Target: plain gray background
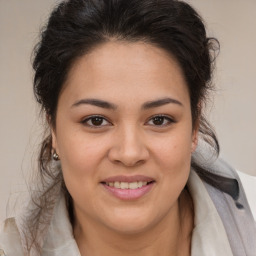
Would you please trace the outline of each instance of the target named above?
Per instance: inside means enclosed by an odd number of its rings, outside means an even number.
[[[221,50],[217,62],[217,67],[214,81],[217,87],[217,91],[209,103],[209,118],[216,129],[221,147],[221,155],[226,159],[236,168],[256,176],[256,66],[255,62],[256,56],[256,0],[190,0],[189,2],[200,12],[206,22],[209,34],[218,38],[221,44]],[[29,176],[32,170],[36,168],[35,163],[36,153],[42,132],[41,125],[38,121],[38,111],[32,94],[32,82],[33,74],[30,62],[32,48],[37,41],[39,29],[47,18],[50,10],[57,1],[51,0],[0,0],[0,109],[1,124],[0,129],[0,151],[1,155],[0,168],[0,219],[5,218],[5,207],[9,195],[22,194],[25,189],[23,176]]]

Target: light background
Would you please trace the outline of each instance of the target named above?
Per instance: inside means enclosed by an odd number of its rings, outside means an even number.
[[[207,24],[209,35],[219,38],[221,46],[220,54],[218,58],[215,79],[217,90],[210,106],[209,118],[216,128],[221,147],[221,155],[238,169],[256,176],[256,66],[255,62],[256,56],[256,0],[190,0],[189,2],[201,13]],[[27,176],[30,171],[35,168],[32,163],[41,135],[40,123],[38,125],[38,111],[32,93],[32,81],[33,75],[30,60],[32,48],[37,41],[39,27],[43,25],[52,7],[58,1],[50,0],[0,0],[0,123],[0,152],[1,156],[0,167],[0,220],[4,218],[6,205],[9,194],[22,193],[25,189],[23,176]]]

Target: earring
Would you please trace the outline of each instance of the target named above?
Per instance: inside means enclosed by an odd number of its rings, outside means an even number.
[[[60,160],[59,156],[55,151],[52,156],[54,158],[52,159],[56,161]]]

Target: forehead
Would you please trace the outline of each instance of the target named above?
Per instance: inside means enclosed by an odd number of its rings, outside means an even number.
[[[170,96],[175,96],[182,100],[187,100],[188,94],[188,90],[181,68],[170,54],[159,48],[146,43],[140,42],[133,43],[125,42],[110,42],[100,45],[89,53],[79,58],[74,64],[69,72],[64,91],[68,91],[69,97],[78,98],[83,96],[95,97],[114,98],[123,97],[141,98],[141,99],[155,96],[162,97],[171,94]]]

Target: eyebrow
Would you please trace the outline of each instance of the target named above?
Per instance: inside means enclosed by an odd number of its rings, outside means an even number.
[[[163,98],[158,100],[145,102],[142,106],[142,109],[148,109],[162,106],[170,103],[175,104],[182,106],[184,105],[179,101],[175,99],[171,98]]]
[[[102,100],[96,99],[84,99],[80,100],[76,102],[71,106],[74,107],[75,107],[85,104],[93,105],[99,107],[107,109],[111,109],[114,110],[118,107],[116,105]]]
[[[97,99],[81,99],[73,104],[72,107],[76,107],[85,104],[91,105],[107,109],[109,109],[113,110],[117,109],[117,105],[108,102],[103,100]],[[148,109],[162,106],[170,103],[175,104],[182,106],[184,105],[179,101],[175,99],[171,98],[163,98],[157,100],[145,102],[142,106],[141,108],[144,110]]]

